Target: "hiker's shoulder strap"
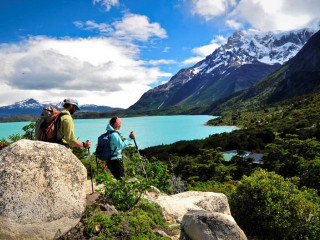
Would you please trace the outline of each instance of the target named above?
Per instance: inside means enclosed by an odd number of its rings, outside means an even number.
[[[120,133],[118,131],[114,130],[108,130],[107,132],[110,136],[110,138],[113,133],[118,133],[120,137]],[[116,145],[111,154],[112,157],[118,156],[115,154],[117,150],[117,146]]]
[[[62,138],[63,140],[64,135],[61,136],[59,140],[58,137],[58,131],[60,127],[61,121],[61,117],[65,115],[69,115],[66,113],[62,112],[61,111],[57,117],[55,124],[56,124],[55,127],[55,136],[57,136],[58,142],[58,143],[62,143]]]
[[[61,120],[61,117],[65,115],[69,115],[67,113],[61,112],[60,112],[57,117],[56,120],[56,122],[60,124]]]
[[[61,117],[65,115],[69,115],[67,113],[61,112],[60,112],[58,116],[57,116],[55,121],[56,123],[56,128],[58,129],[60,127],[61,121]]]
[[[58,116],[60,119],[62,116],[69,115],[69,114],[64,112],[60,112]]]
[[[111,135],[113,133],[118,133],[120,136],[120,133],[118,131],[114,130],[107,130],[107,132],[106,133]]]

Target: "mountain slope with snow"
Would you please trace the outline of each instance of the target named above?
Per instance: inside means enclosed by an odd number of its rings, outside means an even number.
[[[313,93],[320,93],[320,30],[310,38],[310,39],[300,51],[291,59],[281,67],[252,87],[233,96],[223,102],[212,105],[207,112],[209,114],[220,114],[227,111],[232,112],[253,109],[263,105],[266,105],[300,96],[302,96]]]
[[[223,98],[227,97],[236,92],[249,88],[278,68],[284,63],[296,55],[299,51],[315,32],[315,30],[307,29],[301,29],[303,30],[278,33],[252,31],[254,30],[236,32],[229,38],[227,43],[221,46],[203,60],[191,67],[180,70],[168,83],[159,86],[145,93],[136,104],[129,108],[133,110],[152,110],[163,109],[173,106],[195,106],[206,105]]]

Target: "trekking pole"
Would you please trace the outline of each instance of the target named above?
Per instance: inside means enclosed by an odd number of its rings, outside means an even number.
[[[136,142],[135,138],[133,138],[137,152],[138,152],[139,158],[140,159],[143,170],[146,176],[147,181],[149,181],[147,175],[146,171],[145,170],[144,165],[142,161],[140,153]]]
[[[99,173],[99,162],[98,162],[99,160],[96,155],[96,160],[97,174],[98,177]]]
[[[92,179],[93,175],[91,163],[90,150],[90,148],[88,148],[88,157],[90,165],[91,180],[92,194],[94,192],[93,187],[93,180]]]

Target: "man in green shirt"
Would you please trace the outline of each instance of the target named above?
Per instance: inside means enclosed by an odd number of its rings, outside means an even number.
[[[57,137],[58,139],[62,139],[61,141],[63,145],[77,147],[90,148],[91,146],[91,141],[81,142],[79,142],[76,138],[74,134],[74,122],[72,116],[77,110],[80,110],[77,99],[68,98],[64,100],[63,110],[62,108],[61,113],[65,113],[64,114],[61,118],[60,126],[57,133]]]

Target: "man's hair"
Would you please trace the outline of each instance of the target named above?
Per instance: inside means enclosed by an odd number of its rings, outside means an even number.
[[[116,116],[117,117],[113,117],[109,120],[111,121],[109,122],[112,127],[115,123],[118,117]]]
[[[62,106],[65,108],[68,108],[71,104],[70,103],[66,103]]]

